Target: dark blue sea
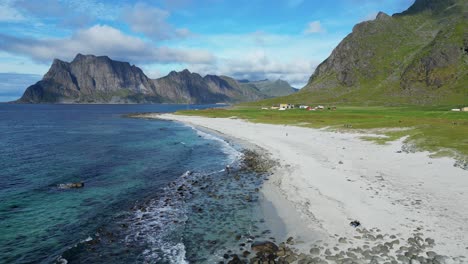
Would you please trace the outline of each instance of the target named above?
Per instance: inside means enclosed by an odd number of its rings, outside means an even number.
[[[209,105],[18,105],[0,104],[0,263],[217,263],[224,260],[225,254],[239,254],[248,249],[248,243],[269,233],[258,210],[258,188],[263,180],[262,176],[236,170],[241,156],[241,148],[219,137],[176,122],[127,118],[125,114],[137,112],[171,112],[185,108],[200,109],[215,106]],[[62,184],[84,182],[84,188],[63,188]],[[224,170],[228,163],[234,168],[235,177]]]

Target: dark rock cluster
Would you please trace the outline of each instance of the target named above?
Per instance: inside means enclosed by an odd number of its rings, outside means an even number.
[[[307,264],[326,264],[330,263],[349,264],[397,264],[401,263],[408,264],[434,264],[465,263],[467,260],[465,256],[451,257],[439,254],[432,250],[436,243],[434,239],[424,237],[420,230],[415,230],[414,234],[408,238],[404,239],[395,235],[382,234],[376,229],[368,230],[363,228],[356,231],[360,234],[350,238],[338,237],[335,245],[318,240],[308,253],[301,253],[293,247],[296,243],[292,237],[286,241],[277,245],[269,241],[254,242],[251,247],[255,255],[248,260],[243,260],[236,255],[232,255],[230,260],[226,263],[235,264],[245,263],[256,264],[271,263],[286,264],[290,263]]]
[[[265,156],[265,155],[253,150],[248,150],[248,149],[243,151],[243,155],[241,163],[241,169],[243,170],[247,170],[252,171],[258,173],[263,173],[271,171],[272,168],[276,165],[275,162]]]

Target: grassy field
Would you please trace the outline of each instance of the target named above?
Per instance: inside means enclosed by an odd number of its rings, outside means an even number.
[[[338,107],[336,111],[327,110],[319,111],[308,111],[301,109],[296,109],[284,111],[272,110],[262,110],[258,107],[244,107],[225,109],[212,109],[193,111],[181,111],[176,114],[202,116],[215,118],[226,117],[235,117],[258,123],[281,124],[318,128],[327,127],[332,130],[336,130],[356,132],[371,132],[388,136],[387,138],[363,138],[383,145],[388,141],[408,136],[407,142],[412,143],[417,149],[431,151],[436,155],[451,156],[467,160],[468,154],[468,112],[449,112],[450,107],[439,107],[435,108],[423,107],[357,107],[349,106]]]

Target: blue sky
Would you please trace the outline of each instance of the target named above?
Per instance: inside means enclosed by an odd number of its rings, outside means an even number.
[[[284,79],[299,88],[305,84],[317,65],[329,56],[334,47],[350,32],[355,24],[368,20],[372,20],[379,11],[391,14],[407,9],[415,0],[330,0],[326,1],[304,0],[200,0],[107,1],[86,0],[0,0],[0,102],[17,99],[26,87],[38,80],[45,74],[54,58],[71,61],[77,53],[100,55],[107,55],[113,59],[127,61],[140,67],[151,78],[162,77],[172,70],[188,69],[201,74],[222,74],[241,79]]]

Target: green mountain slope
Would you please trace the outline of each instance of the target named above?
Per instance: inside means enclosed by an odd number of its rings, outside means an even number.
[[[269,97],[273,97],[284,96],[292,94],[298,91],[296,90],[298,89],[293,88],[288,82],[280,79],[274,81],[270,80],[266,79],[268,80],[252,81],[239,81],[240,85],[243,86],[247,86],[258,90],[263,94]]]
[[[382,105],[391,105],[410,104],[429,105],[468,104],[468,0],[418,0],[405,12],[391,16],[380,12],[375,20],[363,22],[355,26],[352,32],[335,48],[330,56],[318,66],[305,87],[298,93],[286,97],[272,99],[261,103],[282,102],[309,103],[313,102]]]

